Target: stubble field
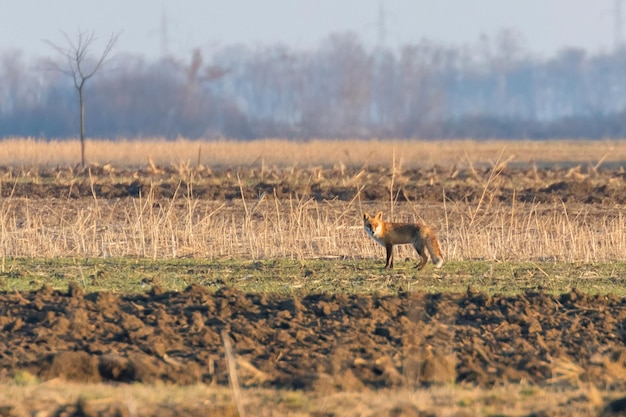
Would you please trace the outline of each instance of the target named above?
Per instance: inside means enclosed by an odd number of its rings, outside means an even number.
[[[624,142],[458,142],[439,145],[417,142],[316,142],[297,145],[289,142],[229,143],[146,143],[119,159],[114,143],[87,142],[95,161],[84,168],[66,163],[72,157],[61,150],[68,144],[18,140],[6,142],[0,155],[0,216],[2,261],[0,272],[0,398],[2,414],[137,415],[597,415],[626,389],[625,321],[626,244]],[[383,249],[365,236],[360,215],[381,210],[389,220],[426,222],[437,232],[446,260],[443,269],[414,270],[416,255],[406,248],[396,248],[396,269],[383,271]]]

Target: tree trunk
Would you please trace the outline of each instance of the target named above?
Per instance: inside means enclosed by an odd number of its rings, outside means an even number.
[[[79,98],[80,114],[80,134],[81,156],[81,167],[85,167],[85,152],[84,117],[84,107],[82,85],[78,89]]]

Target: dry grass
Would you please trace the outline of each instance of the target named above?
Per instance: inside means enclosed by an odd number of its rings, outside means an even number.
[[[340,258],[345,259],[382,258],[383,249],[365,235],[360,214],[385,209],[381,203],[337,202],[318,202],[308,198],[284,200],[267,197],[257,205],[241,200],[218,202],[193,199],[157,200],[148,196],[144,198],[115,200],[93,199],[59,199],[37,200],[6,198],[0,203],[0,251],[4,257],[147,257],[152,259],[181,257],[251,259],[282,258],[299,259]],[[445,205],[397,204],[394,208],[396,221],[424,222],[436,228],[446,259],[453,260],[524,261],[529,260],[568,262],[601,262],[621,260],[626,252],[626,220],[620,208],[578,205],[516,203],[514,207],[493,203],[482,207],[477,215],[475,205],[460,203]],[[415,259],[416,255],[410,245],[396,248],[397,259],[408,257]]]
[[[188,197],[171,199],[155,198],[150,192],[137,199],[106,200],[99,198],[33,200],[9,197],[0,201],[0,250],[3,256],[88,257],[140,256],[155,259],[185,257],[259,259],[277,257],[297,259],[316,258],[379,258],[383,250],[365,236],[362,227],[361,213],[384,210],[386,219],[398,221],[422,221],[436,228],[447,260],[481,259],[488,260],[539,260],[599,262],[621,260],[626,252],[626,223],[622,208],[591,205],[514,203],[507,206],[493,201],[491,192],[507,180],[500,175],[507,164],[555,161],[566,164],[586,160],[593,169],[608,162],[626,161],[626,141],[479,142],[475,141],[420,142],[416,141],[314,141],[301,143],[270,139],[251,142],[198,142],[182,140],[171,142],[156,139],[149,141],[89,141],[87,150],[92,161],[111,162],[116,166],[177,166],[187,173],[190,188],[177,190],[177,195]],[[279,165],[295,168],[322,165],[340,166],[375,164],[391,168],[389,201],[373,204],[360,202],[358,191],[350,202],[320,202],[306,197],[277,199],[270,195],[258,201],[235,200],[218,202],[195,199],[192,195],[193,175],[188,174],[198,162],[207,166],[259,167]],[[432,166],[436,163],[453,173],[457,164],[465,165],[483,191],[478,203],[451,202],[434,205],[395,203],[395,192],[407,180],[402,171],[414,165]],[[0,149],[0,165],[64,165],[76,159],[79,148],[77,141],[48,142],[20,138],[4,140]],[[493,167],[486,178],[473,169],[480,163]],[[411,249],[398,248],[398,259],[415,256]],[[238,168],[233,169],[242,188]],[[357,188],[367,185],[357,178]],[[18,177],[10,177],[13,183],[20,181]],[[32,175],[27,169],[21,175]]]
[[[502,151],[511,163],[527,164],[558,163],[592,164],[621,162],[626,161],[626,140],[582,141],[563,140],[537,141],[520,140],[514,141],[498,141],[454,140],[438,141],[396,140],[317,140],[298,142],[279,139],[267,139],[248,142],[230,141],[196,141],[184,140],[168,141],[156,138],[141,140],[123,140],[114,141],[91,139],[86,142],[86,161],[102,165],[112,163],[122,166],[145,166],[150,158],[157,165],[166,166],[183,163],[200,164],[207,166],[241,166],[258,165],[287,167],[294,166],[330,166],[341,164],[346,166],[379,165],[389,165],[395,154],[398,164],[407,168],[439,166],[459,166],[492,164]],[[61,166],[76,165],[80,160],[80,147],[77,140],[57,141],[46,141],[24,138],[3,139],[0,149],[0,166]]]
[[[528,415],[535,413],[549,415],[596,415],[604,403],[615,396],[587,386],[566,390],[557,384],[542,388],[521,384],[516,384],[487,389],[446,386],[413,390],[403,389],[369,391],[364,393],[354,392],[341,392],[321,395],[296,391],[249,389],[243,390],[243,403],[247,409],[254,410],[254,416],[332,415],[345,416],[415,415],[421,412],[442,415]],[[235,416],[239,415],[230,391],[224,387],[211,387],[203,385],[181,387],[173,386],[126,385],[118,387],[103,384],[91,385],[80,385],[57,380],[44,383],[23,385],[7,384],[0,385],[0,402],[6,412],[10,406],[13,415],[49,415],[55,410],[70,413],[79,407],[92,415],[103,413],[123,415],[214,415]]]

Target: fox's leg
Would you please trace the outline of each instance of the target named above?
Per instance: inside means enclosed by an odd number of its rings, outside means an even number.
[[[420,263],[415,267],[419,270],[421,270],[426,265],[428,258],[427,254],[426,254],[424,246],[414,243],[413,245],[421,259]]]
[[[391,244],[387,244],[385,245],[386,251],[386,261],[385,268],[389,268],[389,269],[393,268],[393,245]]]

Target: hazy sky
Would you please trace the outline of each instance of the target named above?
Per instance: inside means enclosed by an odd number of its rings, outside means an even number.
[[[615,37],[615,9],[620,0],[179,0],[175,1],[157,0],[0,0],[0,52],[9,49],[20,49],[29,57],[51,55],[51,50],[44,40],[64,45],[61,30],[71,35],[79,30],[94,30],[99,39],[105,40],[112,32],[122,32],[115,51],[138,54],[151,58],[159,56],[164,47],[175,56],[188,56],[192,49],[198,47],[209,50],[226,44],[241,43],[252,45],[281,42],[293,47],[311,48],[333,31],[354,31],[369,45],[375,44],[382,32],[388,46],[419,41],[424,38],[452,45],[474,44],[481,34],[493,35],[503,28],[514,29],[522,35],[526,49],[545,57],[566,46],[578,46],[591,51],[612,50]],[[379,9],[381,5],[384,12],[384,31],[379,31]]]

